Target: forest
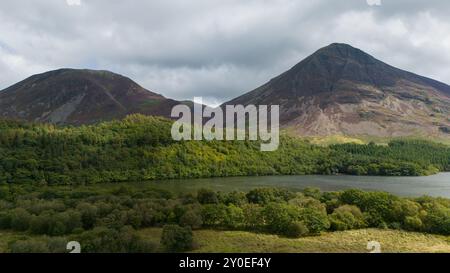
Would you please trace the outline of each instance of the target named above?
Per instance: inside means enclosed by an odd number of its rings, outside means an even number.
[[[198,246],[193,231],[201,229],[237,231],[249,231],[253,233],[272,234],[287,238],[295,238],[320,235],[321,233],[369,228],[403,230],[446,235],[450,235],[450,200],[430,197],[404,198],[381,192],[365,192],[358,190],[347,190],[340,192],[322,192],[314,188],[307,188],[300,192],[296,192],[277,188],[258,188],[245,192],[218,192],[206,189],[185,193],[175,193],[147,186],[140,189],[123,184],[111,188],[82,186],[75,187],[71,186],[44,187],[17,185],[0,186],[0,231],[3,235],[0,241],[0,251],[13,252],[67,252],[66,245],[69,241],[77,241],[82,245],[82,252],[181,252],[195,250]],[[152,227],[162,228],[160,246],[140,234],[140,230]],[[6,247],[1,250],[2,242]]]
[[[399,176],[416,176],[427,175],[450,170],[450,147],[437,143],[420,140],[393,140],[386,146],[370,143],[366,145],[348,144],[333,145],[325,147],[311,144],[308,140],[281,134],[279,150],[272,152],[259,152],[260,143],[256,141],[187,141],[177,142],[172,140],[170,132],[172,121],[166,119],[139,115],[129,115],[125,119],[86,126],[72,127],[4,120],[0,120],[0,183],[13,184],[58,185],[87,185],[101,183],[190,178],[240,176],[328,174],[374,175]]]
[[[220,192],[204,189],[193,192],[176,193],[146,185],[138,188],[125,182],[187,178],[238,176],[329,174],[408,176],[427,175],[450,170],[450,148],[442,144],[421,140],[393,139],[388,145],[368,144],[341,144],[326,146],[315,145],[307,140],[282,134],[279,149],[273,152],[261,152],[259,141],[173,141],[170,132],[172,121],[161,118],[132,115],[124,119],[92,125],[75,127],[4,120],[0,120],[0,234],[0,252],[67,252],[66,246],[69,241],[81,242],[83,252],[179,252],[195,250],[197,246],[194,230],[247,231],[290,238],[313,236],[328,232],[369,228],[392,229],[450,235],[450,200],[428,197],[414,198],[402,198],[387,193],[350,190],[339,192],[324,192],[311,188],[298,192],[280,188],[259,188],[244,192]],[[162,229],[158,244],[139,233],[148,228]]]

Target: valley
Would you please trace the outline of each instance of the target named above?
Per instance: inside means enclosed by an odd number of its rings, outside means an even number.
[[[449,180],[450,162],[450,86],[391,66],[350,45],[332,44],[317,51],[284,73],[256,89],[221,105],[258,105],[279,106],[281,131],[278,148],[270,152],[260,151],[262,141],[244,135],[244,140],[175,140],[170,133],[174,121],[169,117],[173,106],[180,105],[188,112],[196,106],[192,102],[172,100],[142,87],[127,77],[107,71],[70,69],[61,69],[32,76],[0,92],[0,252],[36,252],[65,253],[68,240],[80,242],[83,252],[143,253],[176,252],[367,252],[367,240],[381,241],[384,252],[449,252],[450,218],[450,196]]]

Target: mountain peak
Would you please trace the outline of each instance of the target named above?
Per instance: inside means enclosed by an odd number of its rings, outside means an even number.
[[[132,80],[124,76],[105,70],[79,69],[65,68],[58,69],[49,71],[38,74],[33,75],[23,81],[8,88],[3,91],[8,93],[8,90],[13,89],[19,85],[24,83],[35,84],[39,83],[40,81],[53,80],[71,79],[72,80],[76,79],[84,81],[95,80],[122,80],[131,83]]]
[[[177,102],[169,100],[160,95],[145,89],[127,77],[109,71],[101,70],[77,69],[64,68],[34,75],[0,92],[0,116],[11,118],[67,124],[83,124],[118,118],[134,113],[151,114],[169,116],[171,110],[168,106]]]
[[[328,46],[322,48],[315,52],[312,56],[321,56],[325,55],[326,56],[357,60],[363,62],[371,62],[375,61],[375,58],[361,50],[350,45],[342,43],[333,43]]]
[[[280,105],[280,124],[304,135],[331,135],[335,134],[354,135],[399,136],[414,135],[418,132],[425,134],[442,135],[442,128],[448,128],[450,122],[447,118],[450,113],[450,86],[391,66],[381,61],[359,49],[347,44],[334,43],[318,50],[286,72],[273,79],[264,85],[225,104],[260,105]]]
[[[318,50],[319,51],[362,51],[358,49],[349,44],[343,43],[332,43]]]

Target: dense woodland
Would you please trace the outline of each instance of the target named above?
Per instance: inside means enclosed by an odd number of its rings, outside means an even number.
[[[197,245],[192,230],[198,229],[239,230],[272,234],[293,238],[316,235],[328,231],[338,231],[370,227],[399,229],[439,234],[450,235],[450,200],[437,198],[426,197],[407,199],[380,192],[365,192],[358,190],[348,190],[341,192],[327,192],[323,193],[316,189],[308,188],[301,192],[294,192],[282,189],[260,188],[245,192],[216,192],[204,189],[191,193],[175,194],[171,192],[147,187],[135,188],[124,184],[120,186],[111,187],[67,186],[49,187],[10,185],[0,187],[0,229],[1,233],[12,232],[17,235],[7,241],[7,252],[67,252],[66,243],[74,240],[80,242],[83,252],[180,252],[195,249]],[[164,229],[158,244],[138,232],[149,227],[158,227]]]
[[[394,140],[388,146],[347,144],[324,147],[313,145],[302,139],[282,135],[279,149],[274,152],[260,152],[260,143],[253,141],[196,141],[174,142],[170,136],[171,121],[160,118],[132,115],[120,121],[105,122],[97,125],[74,127],[59,127],[47,124],[38,124],[4,120],[0,122],[0,183],[15,184],[60,185],[83,185],[107,182],[118,182],[163,179],[192,178],[223,176],[317,174],[333,174],[413,176],[432,174],[441,171],[450,170],[450,148],[440,144],[418,140]]]
[[[196,141],[174,142],[170,136],[171,121],[160,118],[132,115],[120,121],[107,122],[91,126],[67,127],[11,121],[0,121],[0,231],[14,235],[8,240],[6,252],[66,252],[66,242],[75,240],[81,243],[83,252],[138,252],[187,251],[197,247],[192,229],[246,230],[296,238],[319,234],[323,232],[371,227],[400,229],[450,235],[450,200],[425,197],[413,199],[400,198],[386,193],[354,190],[323,193],[312,188],[299,192],[271,188],[257,189],[247,192],[215,192],[204,189],[197,192],[180,194],[153,188],[149,185],[138,188],[127,184],[105,186],[98,183],[223,176],[315,174],[392,175],[424,175],[450,170],[450,148],[444,145],[420,140],[395,140],[384,146],[371,143],[367,145],[345,144],[324,147],[311,144],[306,140],[282,135],[279,149],[274,152],[260,152],[260,143],[253,141]],[[149,227],[158,227],[163,229],[159,245],[142,237],[139,231]]]

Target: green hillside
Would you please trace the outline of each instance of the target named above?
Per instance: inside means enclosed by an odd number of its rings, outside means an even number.
[[[196,141],[174,142],[170,136],[171,121],[160,118],[132,115],[120,121],[113,121],[90,126],[70,127],[58,127],[46,124],[25,123],[12,121],[0,121],[0,183],[29,183],[45,185],[66,184],[85,184],[163,179],[261,175],[326,174],[340,173],[362,175],[396,175],[415,176],[432,174],[439,171],[450,170],[450,150],[448,146],[424,141],[398,140],[392,142],[387,146],[349,144],[335,145],[326,147],[312,144],[306,140],[282,135],[279,149],[274,152],[260,152],[260,143],[249,141]]]

